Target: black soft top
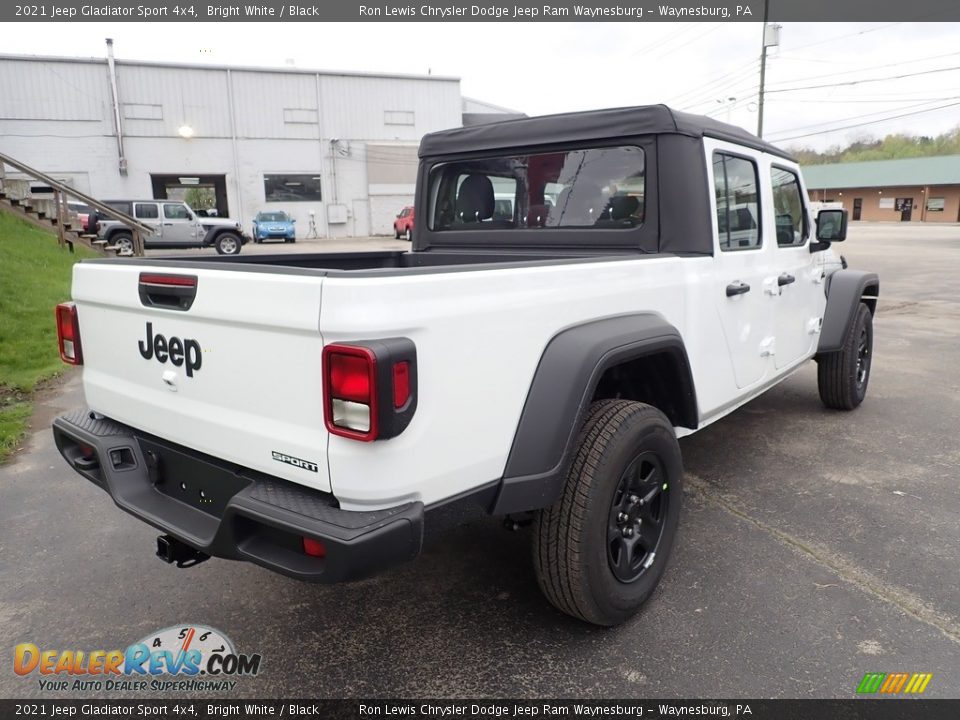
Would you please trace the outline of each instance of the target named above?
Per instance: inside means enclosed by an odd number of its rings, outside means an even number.
[[[650,105],[558,114],[536,117],[516,119],[476,126],[452,129],[429,134],[423,137],[419,150],[420,157],[463,153],[514,147],[526,147],[553,143],[574,142],[598,139],[612,139],[643,135],[672,134],[697,138],[710,137],[735,143],[792,160],[791,156],[783,150],[736,126],[721,122],[709,117],[676,111],[664,105]]]

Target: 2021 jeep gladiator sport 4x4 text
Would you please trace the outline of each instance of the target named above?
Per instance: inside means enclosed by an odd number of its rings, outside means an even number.
[[[65,361],[81,365],[88,408],[57,419],[52,431],[67,463],[110,494],[118,506],[159,529],[158,555],[185,566],[212,556],[247,560],[303,580],[331,582],[360,577],[417,555],[433,509],[455,500],[478,503],[491,513],[533,518],[533,563],[544,593],[560,610],[592,623],[611,625],[628,618],[651,593],[665,569],[678,526],[683,474],[678,439],[718,420],[815,358],[821,398],[831,408],[853,409],[868,388],[878,276],[843,268],[829,246],[847,232],[844,211],[826,210],[813,220],[800,171],[789,155],[737,128],[656,105],[525,119],[430,134],[421,143],[412,252],[94,260],[75,265],[72,302],[57,308],[61,350]],[[512,197],[512,218],[495,214],[495,197]]]

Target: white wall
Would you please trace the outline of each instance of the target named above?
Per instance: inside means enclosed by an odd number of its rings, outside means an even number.
[[[392,233],[392,216],[412,201],[416,164],[396,168],[389,188],[367,176],[367,146],[416,146],[424,133],[461,125],[460,81],[448,78],[319,73],[289,69],[272,71],[150,64],[117,61],[117,79],[128,173],[121,177],[106,60],[0,56],[0,150],[50,175],[72,178],[79,188],[101,198],[152,196],[151,174],[225,175],[230,213],[249,230],[253,216],[262,209],[285,209],[297,219],[298,236],[305,236],[313,209],[320,236],[346,237],[361,232]],[[322,176],[323,202],[266,203],[264,195],[263,173],[310,173]],[[347,223],[327,224],[328,206],[336,202],[347,207]],[[178,127],[187,123],[196,133],[190,140],[178,136]]]

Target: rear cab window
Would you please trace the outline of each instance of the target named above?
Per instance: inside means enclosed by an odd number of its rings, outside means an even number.
[[[570,228],[612,231],[639,228],[644,224],[646,204],[646,153],[641,146],[622,145],[541,152],[503,154],[492,157],[436,163],[429,171],[428,183],[429,206],[427,224],[429,230],[438,233],[457,231],[486,230],[531,238],[537,233]]]

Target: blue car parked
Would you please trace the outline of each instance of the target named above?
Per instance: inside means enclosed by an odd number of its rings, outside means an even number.
[[[261,243],[267,239],[278,239],[287,242],[295,242],[295,220],[284,211],[264,211],[257,214],[253,221],[253,238],[256,243]]]

